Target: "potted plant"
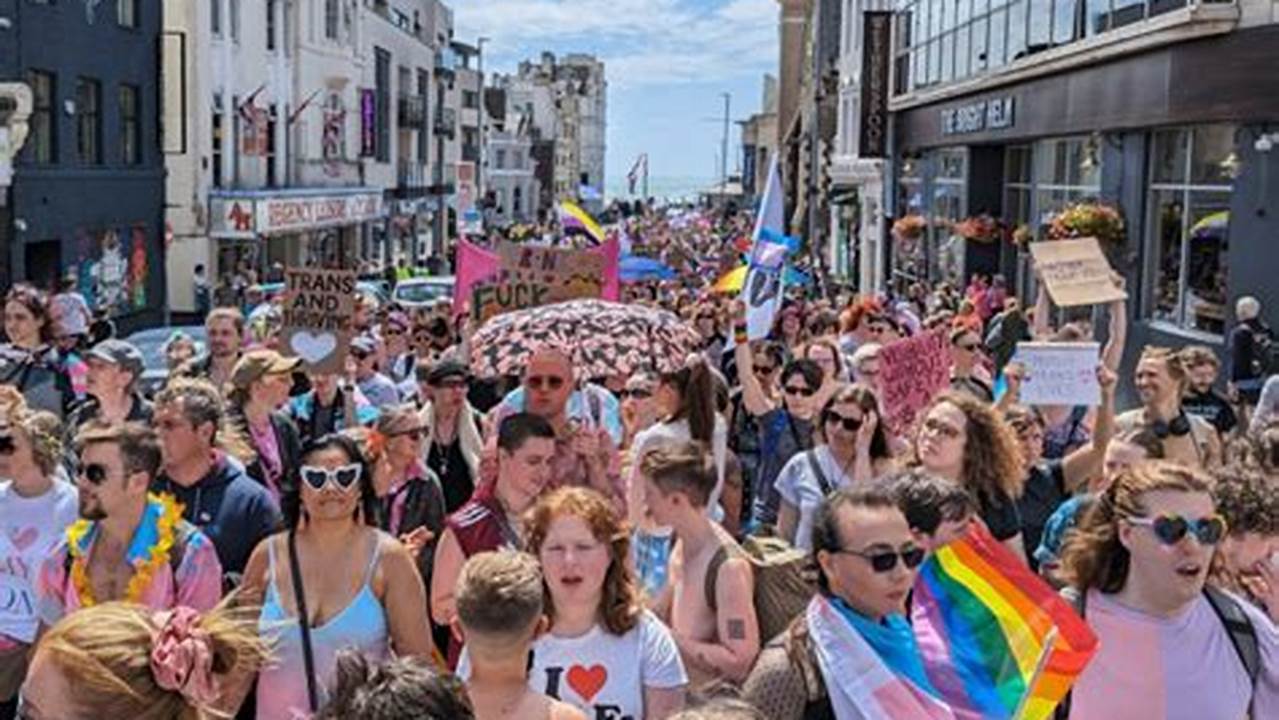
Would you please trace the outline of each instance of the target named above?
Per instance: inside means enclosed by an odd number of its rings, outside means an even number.
[[[973,216],[952,225],[952,233],[966,240],[987,244],[995,242],[1003,235],[1003,228],[1001,223],[988,214]]]
[[[1121,246],[1125,240],[1125,224],[1121,213],[1115,206],[1099,202],[1081,202],[1066,207],[1053,217],[1047,228],[1046,239],[1053,240],[1094,237],[1103,245]]]
[[[912,241],[917,240],[922,237],[926,229],[927,223],[924,217],[918,214],[908,214],[898,219],[893,223],[892,230],[893,235],[900,240]]]

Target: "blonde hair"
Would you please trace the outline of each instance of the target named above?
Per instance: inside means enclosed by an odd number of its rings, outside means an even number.
[[[199,720],[207,709],[193,706],[178,692],[161,689],[153,675],[151,657],[153,638],[159,632],[164,613],[158,613],[144,606],[113,602],[84,608],[64,618],[40,639],[36,653],[44,652],[68,678],[74,703],[100,717],[136,720]],[[251,674],[265,664],[269,657],[268,645],[259,636],[255,612],[244,609],[234,610],[225,602],[199,618],[199,629],[208,634],[212,646],[214,678],[223,683],[228,677]]]
[[[36,465],[45,476],[50,476],[55,472],[63,457],[62,423],[55,415],[47,411],[34,409],[27,406],[24,395],[11,386],[0,386],[0,414],[11,428],[22,432],[30,444],[32,457]]]

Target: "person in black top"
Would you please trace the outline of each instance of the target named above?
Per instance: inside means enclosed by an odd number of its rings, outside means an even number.
[[[1220,368],[1220,362],[1214,352],[1205,346],[1195,345],[1183,348],[1180,352],[1188,378],[1188,382],[1182,400],[1182,407],[1186,413],[1200,416],[1214,426],[1223,437],[1234,429],[1238,424],[1238,419],[1230,400],[1214,388]]]
[[[1273,340],[1272,330],[1261,318],[1261,304],[1255,297],[1243,296],[1236,303],[1236,316],[1238,323],[1230,332],[1227,344],[1229,363],[1229,381],[1245,403],[1251,406],[1256,405],[1267,374],[1270,350]]]
[[[982,351],[982,340],[980,334],[970,329],[962,327],[952,331],[950,335],[950,354],[952,362],[950,386],[952,390],[966,393],[983,402],[991,404],[994,400],[994,394],[990,383],[975,374]]]
[[[480,456],[483,446],[479,413],[468,403],[469,372],[466,366],[454,360],[442,360],[429,367],[418,366],[419,390],[425,392],[426,400],[420,412],[425,439],[425,454],[427,465],[439,478],[443,487],[447,514],[452,514],[469,501],[479,475]]]
[[[86,383],[88,397],[72,409],[66,423],[67,437],[73,439],[88,422],[96,420],[109,424],[134,421],[150,424],[152,417],[152,407],[136,389],[137,378],[142,374],[144,366],[142,354],[135,346],[122,340],[110,339],[96,344],[86,355],[87,374]]]

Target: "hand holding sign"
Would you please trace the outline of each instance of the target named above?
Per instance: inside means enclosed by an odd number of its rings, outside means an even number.
[[[1115,274],[1095,238],[1084,238],[1077,240],[1063,240],[1036,242],[1030,245],[1035,264],[1035,275],[1045,284],[1052,299],[1058,306],[1065,307],[1093,304],[1102,304],[1127,299],[1127,292],[1113,281]]]
[[[1019,401],[1028,405],[1096,406],[1100,403],[1101,385],[1097,368],[1099,363],[1099,347],[1097,343],[1036,343],[1022,342],[1017,345],[1016,360],[1022,369],[1009,378],[1010,393],[1016,385]]]

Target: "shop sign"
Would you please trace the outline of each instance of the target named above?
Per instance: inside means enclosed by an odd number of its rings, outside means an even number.
[[[960,106],[941,109],[941,134],[948,135],[975,133],[990,130],[1001,130],[1013,127],[1015,120],[1015,98],[1010,96],[979,101]]]
[[[367,157],[376,155],[376,139],[377,107],[375,91],[371,89],[360,89],[361,140],[361,155]]]
[[[211,201],[211,218],[210,235],[217,238],[236,239],[251,239],[257,236],[300,231],[309,229],[356,224],[383,217],[383,201],[380,193],[362,193],[352,195],[330,196],[231,198],[216,198]]]
[[[887,157],[888,94],[892,12],[865,12],[864,17],[863,65],[862,71],[859,152],[860,157]]]

